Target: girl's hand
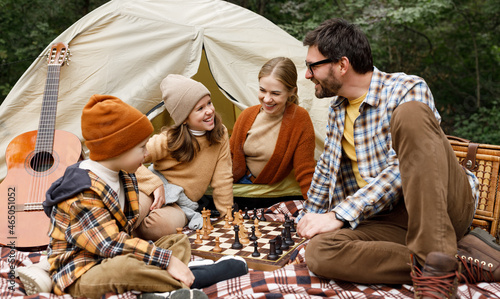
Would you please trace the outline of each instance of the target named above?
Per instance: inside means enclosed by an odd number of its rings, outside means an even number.
[[[154,200],[150,208],[150,210],[152,210],[160,208],[165,204],[165,199],[164,186],[162,185],[159,187],[153,192]]]

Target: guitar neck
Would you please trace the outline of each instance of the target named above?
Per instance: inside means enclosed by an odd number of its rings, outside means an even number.
[[[40,119],[35,150],[37,152],[47,152],[51,153],[53,148],[55,125],[57,106],[59,83],[60,71],[61,65],[48,65],[48,71],[43,99]]]

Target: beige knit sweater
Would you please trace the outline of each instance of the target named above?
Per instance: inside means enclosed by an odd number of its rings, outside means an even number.
[[[258,177],[268,162],[271,158],[274,152],[276,144],[280,131],[283,115],[284,114],[276,115],[270,115],[262,110],[261,108],[255,119],[255,120],[248,132],[243,148],[245,154],[247,166],[253,176]]]
[[[264,168],[256,178],[253,184],[274,184],[281,181],[287,177],[292,170],[294,170],[296,179],[300,184],[303,197],[307,200],[307,193],[309,189],[314,172],[316,163],[314,159],[315,141],[315,136],[313,124],[307,111],[303,108],[295,104],[288,104],[284,112],[279,134],[272,157],[269,160]],[[236,182],[246,174],[247,168],[246,156],[243,148],[247,138],[247,134],[255,120],[260,110],[261,104],[245,108],[236,121],[230,141],[231,150],[233,157],[233,179]]]
[[[232,164],[227,129],[225,129],[224,137],[221,143],[210,146],[205,136],[200,136],[196,138],[200,145],[200,150],[192,161],[188,162],[180,162],[172,158],[167,148],[167,143],[168,135],[164,132],[154,135],[148,142],[146,146],[149,154],[146,158],[146,163],[152,162],[155,169],[162,173],[170,183],[183,187],[188,198],[194,201],[198,201],[205,193],[209,185],[213,188],[213,197],[215,205],[222,217],[227,213],[227,207],[233,205],[233,199],[232,186],[233,182],[232,171]],[[141,166],[136,173],[140,191],[150,195],[162,184],[161,180],[144,166]]]

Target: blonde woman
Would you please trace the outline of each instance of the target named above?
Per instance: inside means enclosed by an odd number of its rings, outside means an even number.
[[[294,170],[295,178],[299,184],[303,198],[307,199],[307,194],[315,168],[314,152],[315,148],[315,138],[313,125],[308,112],[298,105],[297,84],[297,72],[295,64],[288,58],[282,57],[277,57],[270,60],[263,65],[258,75],[259,85],[258,97],[261,104],[246,108],[240,115],[235,123],[230,142],[233,166],[233,183],[262,184],[274,184],[283,180]]]

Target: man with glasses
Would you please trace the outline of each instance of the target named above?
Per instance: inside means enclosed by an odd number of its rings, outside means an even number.
[[[307,71],[305,76],[315,84],[315,93],[318,98],[333,97],[331,102],[324,151],[318,161],[302,214],[298,218],[297,230],[300,235],[311,239],[306,249],[306,262],[312,272],[327,278],[372,284],[382,283],[393,284],[414,283],[416,297],[444,297],[455,294],[461,268],[466,268],[468,282],[500,281],[500,248],[486,231],[476,230],[468,233],[478,200],[478,180],[472,173],[461,167],[439,124],[440,118],[430,89],[422,78],[401,73],[385,73],[374,67],[368,39],[359,28],[341,19],[330,19],[306,35],[304,45],[309,47],[306,59]]]

